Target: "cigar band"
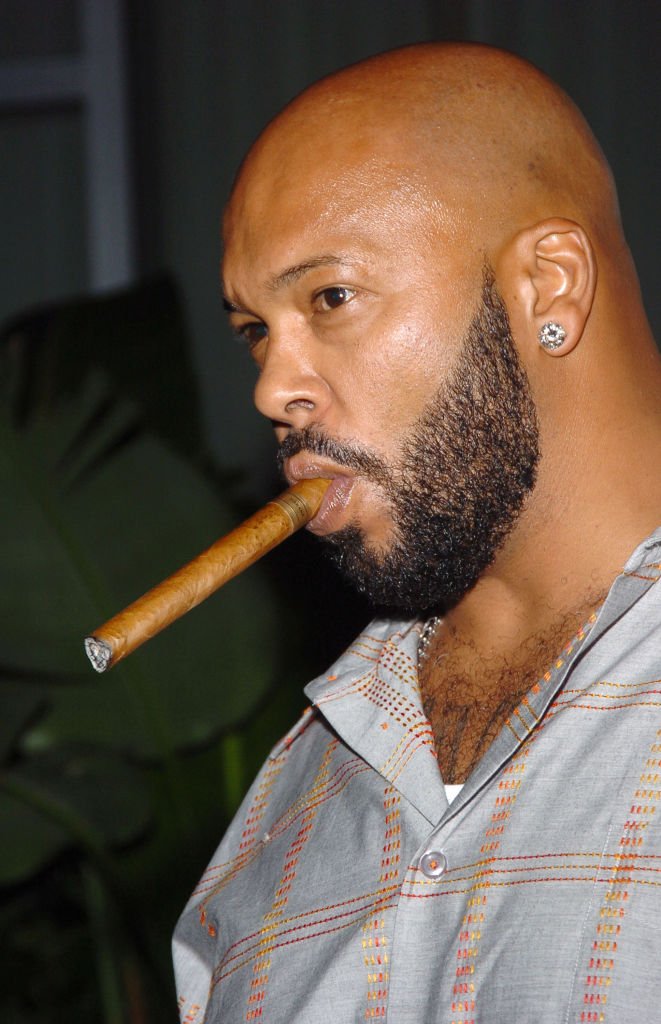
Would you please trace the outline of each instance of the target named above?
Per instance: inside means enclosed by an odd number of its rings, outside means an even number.
[[[311,511],[309,505],[297,494],[290,492],[286,492],[268,503],[279,506],[287,515],[291,521],[293,531],[297,530],[308,522],[311,517]]]

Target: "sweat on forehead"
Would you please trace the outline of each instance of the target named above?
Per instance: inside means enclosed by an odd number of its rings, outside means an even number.
[[[248,154],[237,177],[226,217],[226,235],[249,210],[263,217],[274,198],[289,194],[293,203],[301,203],[325,189],[330,190],[347,175],[362,173],[365,191],[393,171],[414,170],[447,209],[459,209],[464,219],[482,233],[481,245],[499,244],[502,234],[551,215],[577,219],[595,234],[619,231],[617,202],[606,162],[583,117],[563,91],[526,61],[498,50],[474,44],[439,44],[410,46],[371,58],[319,81],[290,103],[267,127]]]

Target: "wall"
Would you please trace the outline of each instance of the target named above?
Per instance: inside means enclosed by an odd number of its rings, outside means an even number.
[[[533,60],[562,84],[585,111],[612,163],[619,182],[625,223],[640,269],[652,319],[661,328],[661,300],[655,287],[655,231],[659,210],[656,182],[661,164],[658,125],[657,57],[660,38],[653,5],[606,0],[594,4],[563,0],[526,0],[522,2],[379,2],[372,0],[294,0],[269,3],[246,0],[184,4],[170,0],[131,4],[130,33],[134,43],[134,96],[137,114],[143,260],[147,267],[168,262],[183,283],[192,327],[206,418],[217,456],[224,463],[245,467],[256,493],[269,486],[272,458],[270,430],[249,407],[253,370],[225,329],[218,296],[217,271],[219,256],[218,225],[222,205],[241,157],[262,126],[291,97],[322,74],[384,48],[425,39],[463,38],[503,45]]]
[[[205,420],[217,461],[246,472],[245,493],[261,495],[273,486],[271,430],[250,407],[253,367],[226,330],[216,279],[220,253],[218,226],[223,203],[240,158],[266,121],[291,97],[322,74],[393,45],[429,39],[462,38],[501,44],[533,60],[562,84],[585,111],[611,161],[619,183],[625,224],[639,267],[652,322],[661,329],[661,300],[654,280],[659,201],[656,185],[661,165],[657,70],[660,39],[658,5],[641,2],[558,0],[390,0],[125,0],[125,39],[128,59],[134,205],[132,220],[140,275],[171,268],[181,285],[189,320]],[[27,119],[5,117],[0,125],[4,185],[0,185],[0,214],[10,257],[0,285],[0,319],[21,305],[83,289],[88,278],[83,227],[80,116],[72,109],[49,126],[37,115]],[[71,13],[77,6],[41,0],[2,0],[0,30],[5,58],[30,49],[30,39],[42,50],[75,46],[78,37]],[[79,0],[79,12],[95,0]]]

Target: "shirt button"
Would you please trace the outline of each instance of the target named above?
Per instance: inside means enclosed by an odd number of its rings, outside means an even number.
[[[420,859],[419,866],[420,870],[429,878],[438,878],[447,870],[447,860],[445,856],[442,852],[435,850],[429,850],[423,854]]]

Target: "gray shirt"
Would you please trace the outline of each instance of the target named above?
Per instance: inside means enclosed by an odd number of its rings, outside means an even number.
[[[262,1024],[344,1024],[374,1019],[399,1024],[648,1024],[661,1020],[661,592],[661,529],[635,551],[594,620],[568,645],[508,721],[456,799],[448,805],[420,695],[416,670],[420,624],[374,621],[330,671],[306,687],[313,707],[272,752],[182,915],[175,934],[174,951],[181,1019],[188,1024],[258,1021]]]

